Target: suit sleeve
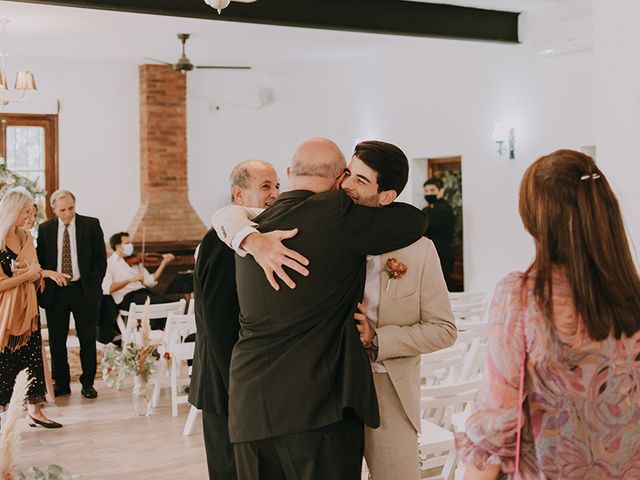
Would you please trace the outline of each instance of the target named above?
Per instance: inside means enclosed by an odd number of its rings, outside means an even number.
[[[95,277],[99,279],[103,279],[106,271],[106,250],[103,231],[98,220],[96,218],[94,228],[92,228],[92,242],[93,262],[95,270]]]
[[[343,226],[346,238],[358,255],[377,255],[405,247],[420,239],[424,234],[426,226],[426,217],[420,210],[408,204],[397,202],[385,207],[380,208],[366,207],[355,205],[345,193],[341,191],[341,206],[343,217]]]
[[[457,338],[457,330],[451,309],[448,292],[441,269],[439,259],[433,243],[429,240],[420,283],[420,321],[412,325],[403,326],[395,325],[386,325],[377,329],[379,350],[377,360],[380,361],[391,358],[413,356],[431,352],[451,346]]]
[[[262,213],[263,209],[252,208],[248,208],[238,205],[229,205],[220,209],[213,214],[211,218],[211,223],[219,238],[228,246],[232,248],[232,243],[236,235],[248,227],[255,227],[258,225],[251,220]]]
[[[207,338],[214,356],[222,378],[228,391],[229,387],[229,361],[234,344],[229,339],[231,332],[228,323],[228,316],[219,314],[220,310],[225,310],[223,302],[237,302],[237,296],[235,292],[235,277],[233,277],[233,265],[235,261],[233,256],[227,259],[222,256],[223,250],[215,248],[216,239],[206,234],[202,242],[196,266],[201,283],[202,292],[219,292],[223,290],[220,284],[230,280],[233,285],[233,293],[223,298],[219,295],[204,295],[196,301],[201,302],[201,312],[207,324],[207,329],[210,333]],[[227,269],[230,279],[224,277]],[[229,260],[229,265],[225,262]]]

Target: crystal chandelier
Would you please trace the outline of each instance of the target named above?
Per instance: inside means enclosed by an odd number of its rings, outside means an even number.
[[[11,102],[19,102],[25,99],[28,93],[36,91],[35,77],[29,70],[19,70],[17,73],[14,89],[18,94],[17,98],[13,98],[10,94],[6,76],[6,62],[8,55],[6,51],[6,24],[10,21],[6,19],[0,19],[0,23],[2,27],[2,33],[0,47],[1,64],[0,65],[0,102],[4,108]]]

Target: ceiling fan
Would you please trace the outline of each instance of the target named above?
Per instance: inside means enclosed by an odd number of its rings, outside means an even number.
[[[182,72],[184,74],[194,69],[224,69],[247,70],[253,68],[249,66],[228,66],[194,65],[185,54],[185,45],[191,34],[184,33],[180,33],[176,35],[182,44],[182,54],[176,63],[172,63],[146,57],[145,58],[154,62],[166,65],[171,65],[174,70]]]

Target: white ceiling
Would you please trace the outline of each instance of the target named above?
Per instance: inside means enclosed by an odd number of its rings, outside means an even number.
[[[175,33],[182,32],[193,34],[187,45],[187,54],[193,63],[204,65],[251,65],[259,72],[278,72],[300,70],[323,63],[347,62],[413,41],[405,37],[274,26],[117,12],[4,1],[0,0],[0,18],[8,18],[10,22],[7,27],[7,50],[11,60],[20,58],[21,62],[31,59],[62,59],[108,61],[119,61],[136,64],[145,63],[144,56],[174,62],[179,57],[180,46]],[[519,10],[535,8],[553,4],[564,0],[428,0],[434,2],[490,8],[504,8],[507,4]],[[432,42],[438,41],[426,38],[419,41]]]

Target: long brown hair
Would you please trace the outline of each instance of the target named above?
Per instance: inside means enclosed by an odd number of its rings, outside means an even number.
[[[630,337],[640,329],[640,279],[632,258],[618,202],[607,180],[592,158],[580,152],[569,150],[558,150],[535,161],[526,171],[520,185],[519,212],[525,227],[535,240],[536,258],[526,273],[536,270],[534,293],[537,302],[548,321],[552,322],[552,268],[561,265],[566,271],[572,287],[575,309],[585,323],[589,336],[594,340],[602,340],[613,334],[618,339],[623,333]]]

